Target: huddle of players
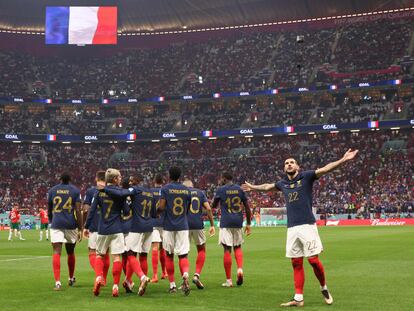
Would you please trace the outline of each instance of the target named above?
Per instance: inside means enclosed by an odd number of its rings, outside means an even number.
[[[210,206],[203,192],[195,188],[189,179],[180,184],[181,168],[171,167],[169,171],[169,183],[163,186],[162,176],[156,176],[154,188],[149,189],[142,186],[142,177],[132,177],[122,182],[122,176],[116,168],[98,172],[96,176],[96,186],[87,190],[83,206],[83,213],[88,215],[82,220],[79,190],[68,182],[68,176],[62,175],[62,183],[49,190],[49,217],[51,221],[51,240],[54,248],[53,267],[55,274],[55,290],[61,289],[60,274],[60,255],[63,242],[68,253],[69,277],[69,286],[74,285],[74,247],[77,240],[82,240],[82,234],[88,238],[89,260],[95,274],[93,293],[98,297],[101,287],[105,285],[111,257],[113,262],[112,272],[113,282],[112,295],[116,298],[119,294],[119,284],[123,269],[126,277],[122,284],[127,292],[132,292],[134,285],[132,278],[134,274],[140,279],[138,294],[142,296],[150,282],[157,282],[158,246],[160,250],[160,259],[165,258],[165,271],[163,266],[162,278],[169,276],[169,293],[175,293],[177,289],[174,272],[174,255],[178,256],[182,280],[181,289],[186,296],[190,293],[189,266],[188,255],[190,248],[190,240],[193,240],[197,248],[197,256],[195,272],[192,281],[200,290],[204,288],[200,276],[206,256],[204,225],[202,215],[205,209],[211,225],[209,231],[210,236],[215,234],[214,222]],[[251,213],[245,194],[240,186],[233,184],[231,174],[223,172],[221,182],[223,186],[218,189],[212,204],[213,209],[220,204],[221,212],[219,242],[224,248],[224,266],[227,277],[223,287],[232,287],[231,268],[232,264],[231,249],[233,248],[237,266],[237,285],[243,284],[243,254],[241,248],[243,241],[242,227],[244,209],[247,223],[245,233],[250,235],[250,225]],[[152,280],[147,276],[148,270],[147,256],[152,247],[153,276]]]

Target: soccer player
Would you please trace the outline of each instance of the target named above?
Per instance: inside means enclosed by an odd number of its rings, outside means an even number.
[[[222,244],[224,251],[224,255],[223,260],[226,277],[226,282],[221,285],[224,287],[233,287],[232,279],[231,275],[232,265],[231,249],[233,248],[237,266],[237,285],[242,286],[244,277],[243,270],[243,254],[241,246],[244,241],[243,238],[243,208],[246,215],[246,226],[244,231],[247,236],[251,234],[251,230],[250,226],[251,222],[251,211],[245,193],[240,186],[232,182],[233,176],[228,172],[224,172],[221,176],[221,182],[222,186],[217,189],[212,205],[212,208],[216,208],[219,203],[220,205],[221,215],[219,237],[219,243]]]
[[[48,241],[49,239],[49,228],[48,230],[49,222],[48,216],[46,210],[42,208],[39,208],[39,212],[38,216],[40,219],[41,224],[40,227],[40,236],[39,241],[42,241],[43,239],[43,231],[45,231],[46,240]]]
[[[156,216],[156,210],[152,193],[141,184],[143,180],[142,176],[134,176],[131,181],[131,186],[127,189],[105,189],[105,193],[115,199],[126,199],[128,196],[131,200],[132,216],[130,229],[128,234],[125,239],[126,249],[128,253],[128,262],[126,279],[123,284],[127,292],[132,292],[133,283],[132,280],[132,274],[134,273],[140,278],[141,282],[140,288],[138,294],[142,296],[145,292],[147,285],[151,280],[146,276],[148,272],[148,268],[147,257],[148,253],[151,248],[153,225],[153,220]],[[139,254],[139,263],[137,260],[136,255]]]
[[[214,221],[212,211],[209,203],[203,191],[194,188],[192,181],[186,178],[183,183],[184,186],[188,187],[191,193],[191,205],[188,213],[189,233],[189,239],[194,241],[197,248],[197,254],[195,274],[192,280],[199,290],[204,288],[204,286],[200,280],[200,275],[206,259],[206,250],[205,246],[206,242],[206,238],[204,230],[203,213],[203,209],[206,211],[210,224],[209,232],[210,236],[214,236],[215,232]]]
[[[315,170],[305,171],[301,171],[297,161],[293,158],[289,158],[285,160],[284,165],[285,178],[274,183],[258,185],[254,185],[247,182],[242,186],[245,191],[260,191],[281,190],[285,198],[287,210],[288,224],[286,248],[286,257],[291,258],[294,275],[295,294],[293,300],[286,303],[281,304],[282,307],[304,307],[304,301],[303,293],[304,283],[304,278],[303,257],[307,257],[320,284],[320,288],[326,304],[331,305],[333,300],[326,283],[324,268],[318,256],[323,250],[322,243],[317,230],[315,217],[312,212],[312,188],[315,180],[339,167],[348,161],[354,159],[358,151],[349,149],[340,160],[330,163],[323,167]]]
[[[167,251],[166,264],[170,285],[169,290],[170,293],[176,293],[177,289],[175,282],[174,269],[174,254],[178,255],[179,259],[179,265],[183,280],[181,288],[185,295],[189,295],[190,291],[189,280],[189,267],[188,254],[190,249],[189,240],[189,229],[187,216],[188,210],[191,204],[191,194],[188,188],[181,184],[179,181],[181,174],[181,168],[173,166],[169,170],[169,175],[170,183],[162,187],[159,207],[157,212],[159,216],[165,209],[165,215],[163,227],[163,248]]]
[[[103,189],[105,186],[105,171],[101,170],[96,173],[95,180],[97,186],[90,187],[86,192],[85,197],[83,203],[83,212],[85,223],[87,218],[87,214],[90,210],[93,197],[99,192],[99,189]],[[98,233],[99,211],[95,215],[93,219],[89,228],[88,244],[89,262],[92,268],[95,272],[96,248],[96,242]],[[106,284],[107,276],[109,270],[110,262],[110,258],[109,254],[105,254],[104,258],[103,279],[103,283]]]
[[[10,227],[8,240],[10,241],[12,240],[13,230],[14,232],[15,237],[19,237],[20,240],[25,240],[22,236],[20,229],[20,218],[19,206],[16,204],[14,204],[14,206],[10,212],[9,217],[9,218],[11,222]]]
[[[162,212],[160,216],[154,219],[153,222],[152,247],[152,266],[153,276],[151,280],[152,283],[158,283],[158,260],[160,260],[161,266],[161,279],[164,279],[168,277],[166,270],[166,263],[165,265],[166,257],[166,253],[162,246],[163,225],[165,212]],[[154,199],[156,205],[156,209],[158,209],[161,196],[161,188],[163,184],[163,178],[161,174],[156,174],[154,181],[154,188],[151,189]]]
[[[69,286],[73,286],[75,282],[74,272],[75,270],[75,250],[76,242],[82,240],[82,220],[81,203],[80,190],[69,182],[72,180],[69,174],[65,173],[61,175],[61,183],[51,188],[48,192],[48,216],[51,221],[51,241],[53,249],[53,267],[55,282],[55,290],[61,290],[60,273],[60,260],[62,248],[64,242],[68,257],[67,261],[69,270]]]

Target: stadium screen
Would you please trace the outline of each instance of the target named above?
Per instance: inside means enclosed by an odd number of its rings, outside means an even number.
[[[100,7],[63,6],[57,7],[50,7],[46,7],[45,38],[45,44],[62,45],[97,45],[108,44],[112,45],[117,44],[117,7],[110,6]]]

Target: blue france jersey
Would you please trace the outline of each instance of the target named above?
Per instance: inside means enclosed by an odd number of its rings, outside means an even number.
[[[93,198],[98,191],[99,190],[95,187],[90,187],[86,192],[85,196],[84,201],[83,203],[88,205],[91,206]],[[96,232],[98,231],[98,227],[99,217],[100,211],[98,210],[93,219],[89,229],[90,232]]]
[[[58,184],[50,189],[48,192],[48,210],[49,222],[51,219],[51,228],[56,229],[76,229],[77,227],[76,214],[75,216],[76,203],[80,203],[81,199],[80,190],[72,184]]]
[[[122,222],[123,233],[126,234],[130,232],[131,232],[132,219],[133,213],[132,215],[132,210],[131,208],[132,202],[129,197],[125,201],[127,213],[125,210],[123,211],[121,216]]]
[[[159,207],[159,203],[161,196],[161,188],[153,188],[150,190],[152,194],[154,199],[154,203],[156,207],[156,209],[157,211]],[[165,211],[163,211],[158,217],[153,219],[153,227],[161,227],[162,229],[163,225],[165,216]]]
[[[109,235],[123,232],[122,220],[121,218],[122,214],[127,215],[129,212],[127,204],[125,204],[125,199],[114,199],[110,197],[104,192],[98,192],[93,198],[91,207],[85,226],[85,228],[89,229],[94,217],[99,207],[101,213],[99,218],[98,227],[98,234],[103,235]],[[112,185],[105,187],[105,189],[120,189],[119,187]]]
[[[291,227],[306,224],[314,224],[316,221],[312,211],[312,191],[313,183],[317,178],[314,170],[310,171],[304,171],[299,173],[293,180],[289,180],[287,176],[281,180],[275,183],[276,187],[284,194],[287,209],[288,227]]]
[[[203,212],[203,204],[208,201],[203,191],[193,188],[189,188],[189,189],[191,193],[191,203],[189,211],[187,216],[188,218],[189,229],[192,230],[197,230],[204,229],[204,223],[202,218]]]
[[[220,228],[241,228],[243,225],[243,210],[242,203],[247,207],[247,199],[245,193],[239,185],[233,184],[227,184],[217,189],[214,199],[214,205],[216,205],[219,201],[220,205],[221,215],[220,224]]]
[[[142,233],[145,232],[153,232],[153,220],[156,216],[156,210],[154,201],[152,193],[148,190],[143,187],[139,186],[134,186],[127,189],[111,189],[105,188],[105,192],[112,198],[126,198],[128,195],[131,199],[132,216],[130,232]]]
[[[165,199],[166,203],[164,223],[163,226],[164,230],[171,231],[177,231],[188,230],[189,228],[188,224],[187,213],[191,203],[191,194],[188,188],[181,184],[176,182],[172,182],[162,187],[161,192],[161,199]]]

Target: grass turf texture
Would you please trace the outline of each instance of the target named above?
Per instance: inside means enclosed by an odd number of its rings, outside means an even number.
[[[2,310],[147,310],[247,310],[269,310],[280,309],[279,304],[293,298],[293,277],[290,262],[284,255],[286,228],[253,228],[253,234],[247,238],[243,247],[245,282],[242,287],[221,288],[221,284],[225,279],[222,258],[222,248],[217,245],[217,235],[213,238],[208,239],[206,263],[201,278],[205,286],[205,290],[197,290],[193,284],[190,296],[186,297],[180,292],[172,295],[167,293],[168,281],[162,279],[156,284],[150,284],[144,297],[139,297],[135,294],[125,294],[121,286],[119,298],[111,297],[111,285],[103,288],[100,297],[93,297],[92,290],[94,276],[89,265],[87,254],[87,241],[83,241],[76,247],[76,286],[72,288],[67,287],[67,272],[66,255],[62,256],[61,264],[63,289],[59,292],[53,292],[54,283],[51,262],[51,247],[49,241],[38,242],[38,231],[22,231],[26,241],[20,241],[15,238],[12,242],[7,241],[8,231],[0,231],[0,305]],[[335,300],[334,306],[325,305],[319,290],[319,285],[309,264],[305,263],[305,310],[414,310],[413,286],[414,268],[414,227],[334,227],[320,228],[320,234],[326,251],[321,256],[326,272],[328,284]],[[191,272],[194,272],[196,251],[192,245],[190,258]],[[236,266],[233,260],[233,281],[235,285]],[[177,286],[181,283],[176,265]],[[149,267],[151,277],[151,262],[149,257]],[[109,276],[109,285],[113,279]]]

